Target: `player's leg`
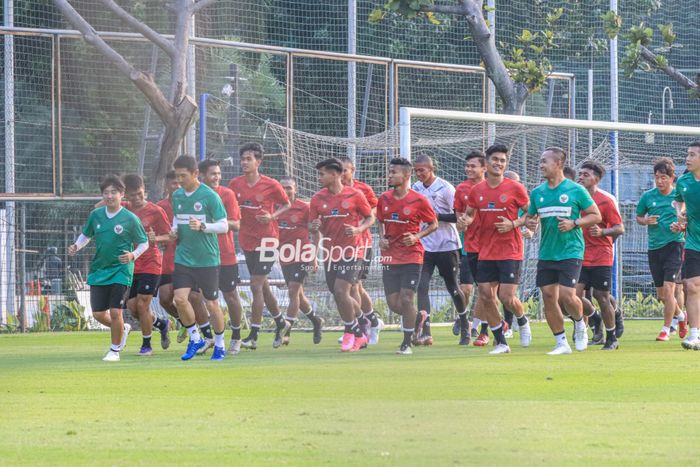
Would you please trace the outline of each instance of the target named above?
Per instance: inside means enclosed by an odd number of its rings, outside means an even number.
[[[176,263],[173,278],[174,302],[181,320],[187,331],[190,340],[186,351],[181,357],[182,360],[188,360],[194,357],[197,351],[206,345],[197,328],[195,318],[195,313],[189,299],[192,288],[196,287],[197,281],[196,274],[192,269]]]
[[[522,261],[518,260],[506,260],[498,262],[498,279],[499,283],[498,296],[505,310],[510,310],[517,321],[519,328],[520,343],[522,347],[529,347],[532,338],[531,329],[522,303],[518,297],[518,286],[520,282],[522,266]]]
[[[497,299],[498,281],[491,281],[495,261],[481,261],[479,266],[478,289],[478,295],[481,305],[483,314],[485,317],[493,334],[496,346],[493,352],[500,353],[509,353],[510,351],[506,340],[503,334],[503,327]]]
[[[431,279],[436,266],[435,261],[438,253],[424,251],[424,260],[421,271],[417,292],[417,300],[418,314],[414,336],[414,345],[432,345],[432,337],[429,335],[423,336],[423,331],[425,324],[429,319],[429,315],[431,310],[429,292]]]
[[[558,278],[559,280],[559,272],[555,261],[549,261],[539,260],[537,267],[536,284],[540,291],[543,303],[545,318],[549,327],[555,338],[556,346],[548,355],[554,355],[571,354],[571,349],[567,341],[564,326],[564,317],[560,307]]]
[[[128,287],[121,284],[111,284],[103,286],[91,286],[91,306],[93,310],[101,310],[92,313],[95,319],[102,324],[110,327],[111,342],[110,349],[102,360],[106,361],[120,361],[120,352],[124,349],[126,337],[130,328],[124,323],[122,309],[124,308],[128,294]]]
[[[586,334],[586,326],[583,317],[583,306],[581,300],[576,294],[575,284],[577,283],[578,269],[574,277],[572,273],[572,269],[569,264],[564,264],[562,270],[560,270],[560,281],[558,287],[558,294],[568,314],[574,321],[574,333],[576,350],[581,351],[586,350],[588,343],[588,337]]]
[[[232,332],[230,343],[227,352],[230,355],[236,355],[240,352],[241,338],[240,333],[241,329],[242,307],[237,287],[240,282],[239,272],[237,263],[236,265],[222,265],[219,269],[219,289],[222,293],[227,307],[229,318],[229,322]]]
[[[696,350],[700,350],[700,253],[693,250],[686,249],[683,263],[682,276],[684,281],[686,300],[686,310],[687,318],[690,329],[687,339],[682,342],[684,348]]]
[[[474,281],[469,266],[468,257],[464,255],[460,258],[459,275],[459,286],[464,296],[465,302],[468,305],[472,296],[473,286]],[[458,316],[453,323],[452,331],[455,336],[460,336],[460,329],[461,317]],[[460,344],[464,345],[468,345],[468,342],[464,344],[460,341]]]
[[[355,312],[359,305],[351,295],[351,290],[357,274],[354,261],[341,261],[330,264],[331,274],[327,276],[327,281],[329,288],[333,293],[340,317],[343,321],[345,326],[341,351],[359,351],[361,347],[366,346],[367,340],[360,330],[359,324],[356,318]]]
[[[459,250],[439,253],[437,264],[438,271],[444,282],[447,290],[450,295],[458,315],[460,322],[460,332],[461,336],[469,335],[469,327],[468,312],[465,298],[459,286]],[[428,324],[427,332],[430,333]]]
[[[224,339],[225,323],[224,315],[221,309],[219,299],[219,266],[205,267],[198,268],[198,282],[210,317],[210,321],[214,331],[214,348],[212,353],[211,360],[217,361],[225,359],[226,352]]]
[[[303,285],[299,289],[299,307],[302,312],[309,320],[312,324],[313,328],[313,344],[319,344],[322,339],[322,331],[324,322],[323,318],[317,315],[313,306],[308,297],[305,295]]]

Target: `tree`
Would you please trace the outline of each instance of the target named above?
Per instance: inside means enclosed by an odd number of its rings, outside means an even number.
[[[492,81],[503,106],[503,112],[510,114],[522,114],[526,100],[531,93],[538,92],[544,84],[552,68],[546,56],[546,52],[555,46],[556,34],[552,27],[563,14],[563,8],[557,8],[545,17],[547,26],[544,30],[533,32],[525,28],[517,38],[518,44],[499,43],[501,48],[508,51],[508,55],[504,58],[496,44],[484,14],[487,9],[482,0],[456,0],[437,5],[434,0],[388,0],[382,9],[375,9],[370,16],[370,22],[381,22],[387,14],[396,14],[409,18],[422,17],[436,25],[441,22],[436,14],[464,17],[488,77]]]
[[[175,15],[175,26],[173,39],[166,38],[125,10],[113,0],[98,0],[105,8],[131,28],[165,52],[171,62],[171,75],[168,98],[164,95],[151,74],[139,70],[99,36],[95,30],[67,0],[53,0],[56,6],[70,23],[81,33],[84,39],[109,61],[140,90],[163,123],[164,133],[160,149],[159,158],[154,171],[152,183],[157,194],[162,193],[166,173],[179,153],[186,134],[193,121],[197,111],[196,99],[187,94],[187,78],[186,69],[190,32],[193,15],[217,0],[175,0],[166,7]]]

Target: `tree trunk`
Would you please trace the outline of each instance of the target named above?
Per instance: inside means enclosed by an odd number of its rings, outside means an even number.
[[[167,172],[171,170],[173,162],[180,154],[180,150],[188,130],[192,124],[197,111],[197,105],[192,97],[186,95],[176,107],[174,113],[173,123],[165,126],[164,136],[163,137],[158,161],[154,169],[153,174],[152,185],[149,191],[152,197],[162,197],[165,190],[165,181]]]

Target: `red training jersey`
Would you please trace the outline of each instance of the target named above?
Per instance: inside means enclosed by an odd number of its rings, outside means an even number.
[[[361,192],[365,197],[371,209],[377,207],[378,200],[372,188],[368,185],[364,183],[357,180],[353,180],[353,184],[351,187]],[[363,244],[371,248],[372,242],[372,238],[371,227],[363,232]]]
[[[228,186],[236,195],[241,214],[241,219],[239,235],[239,241],[241,248],[245,251],[253,251],[261,245],[263,238],[278,238],[277,223],[273,221],[267,224],[259,223],[255,217],[265,212],[273,214],[275,205],[283,205],[288,203],[288,198],[280,183],[269,177],[261,175],[259,180],[252,186],[248,185],[245,176],[240,176],[231,180]]]
[[[613,250],[614,239],[610,236],[594,237],[590,234],[589,227],[583,230],[585,246],[583,265],[587,267],[594,266],[612,266],[614,257]],[[617,207],[615,199],[608,193],[599,189],[591,196],[599,209],[603,221],[597,225],[602,229],[609,228],[623,223]]]
[[[162,258],[162,263],[161,274],[170,275],[174,272],[174,262],[176,245],[177,241],[170,241],[166,246]],[[161,200],[156,204],[163,209],[169,224],[169,232],[171,229],[174,215],[172,205],[172,201],[170,197]]]
[[[384,236],[389,242],[389,248],[382,251],[381,260],[382,264],[423,264],[424,247],[420,241],[411,246],[404,245],[403,240],[405,233],[417,234],[421,228],[421,223],[431,223],[436,220],[436,215],[428,199],[424,196],[409,188],[408,194],[400,199],[396,199],[394,190],[385,191],[379,198],[377,209],[377,218],[384,226]]]
[[[456,188],[453,207],[456,212],[461,214],[466,211],[468,206],[467,203],[468,196],[475,184],[472,180],[466,180],[459,184]],[[470,253],[479,253],[479,247],[478,215],[476,215],[472,223],[464,233],[464,251]]]
[[[518,219],[519,209],[524,208],[529,204],[529,198],[527,192],[523,185],[512,180],[504,178],[498,186],[493,189],[486,180],[475,185],[468,196],[467,205],[478,211],[479,219],[479,260],[523,260],[524,252],[522,236],[519,227],[505,233],[498,233],[495,224],[502,221],[501,217],[514,221]]]
[[[144,229],[147,233],[153,230],[156,235],[163,235],[168,234],[171,229],[171,225],[164,210],[159,206],[151,202],[147,202],[142,208],[138,209],[133,208],[129,203],[126,204],[127,208],[135,214],[140,219]],[[162,272],[162,254],[156,244],[151,244],[147,250],[137,259],[134,265],[134,274],[151,274],[160,275]]]
[[[221,265],[226,266],[238,264],[237,263],[233,231],[229,229],[227,233],[218,235],[218,241],[220,253]],[[220,197],[227,213],[227,220],[240,220],[241,215],[236,196],[233,191],[223,186],[219,186],[215,190]]]
[[[280,263],[283,265],[295,264],[301,262],[301,248],[310,244],[308,225],[310,221],[309,216],[310,209],[309,204],[297,198],[292,204],[290,209],[284,212],[278,217],[277,222],[279,231]],[[290,255],[295,258],[290,261],[286,260]],[[288,245],[292,245],[291,251],[287,251],[290,247],[282,248]]]
[[[350,261],[361,257],[364,253],[364,239],[362,234],[350,237],[345,232],[346,224],[357,227],[363,219],[371,215],[371,209],[364,195],[360,191],[345,185],[337,195],[332,193],[325,187],[311,198],[309,217],[312,221],[320,217],[321,221],[320,231],[323,237],[320,247],[325,250],[323,257],[335,262],[343,260]]]

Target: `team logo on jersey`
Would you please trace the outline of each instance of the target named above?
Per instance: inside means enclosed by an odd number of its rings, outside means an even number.
[[[499,200],[504,203],[507,201],[507,196],[505,194],[501,194],[503,195],[500,195]]]
[[[265,198],[264,197],[262,194],[257,194],[256,196],[256,200],[260,202],[261,201]]]
[[[392,213],[391,215],[391,219],[394,220],[398,220],[399,218],[399,214],[397,213]]]
[[[562,203],[566,203],[570,200],[569,199],[568,195],[564,194],[562,194],[561,196],[560,194],[559,201]]]
[[[406,215],[410,215],[411,213],[411,209],[407,207],[406,206],[403,210],[403,213]]]
[[[292,221],[290,222],[295,222],[295,223],[299,221],[299,219],[298,215],[292,215],[290,219]]]
[[[194,206],[194,210],[197,212],[201,211],[203,206],[202,205],[200,202],[195,202],[193,208]]]
[[[350,203],[346,200],[344,200],[341,204],[342,207],[346,209],[348,209],[350,207]]]
[[[119,235],[122,233],[124,229],[123,229],[122,225],[118,224],[114,227],[114,232]]]

